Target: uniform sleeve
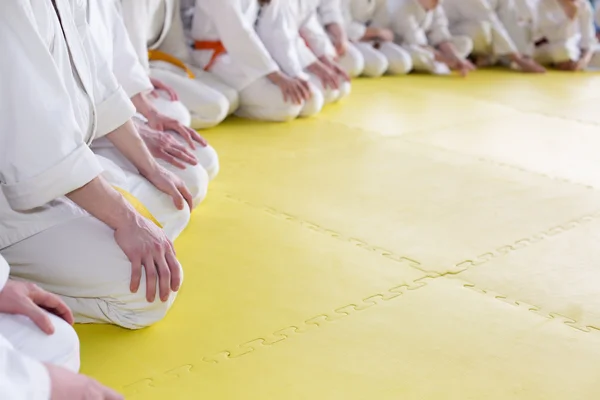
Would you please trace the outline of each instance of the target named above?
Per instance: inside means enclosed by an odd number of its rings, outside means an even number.
[[[600,0],[596,0],[595,5],[595,23],[599,28],[600,26]]]
[[[149,73],[148,44],[147,29],[148,31],[148,16],[149,12],[147,8],[147,1],[133,0],[121,0],[121,11],[124,23],[134,50],[137,55],[140,62],[144,69]]]
[[[0,92],[0,184],[10,206],[16,210],[28,210],[45,204],[85,185],[101,173],[102,169],[95,156],[84,141],[84,135],[80,130],[71,107],[72,100],[66,91],[57,69],[52,67],[54,62],[36,27],[19,2],[6,2],[0,15],[0,67]]]
[[[317,57],[328,56],[334,57],[338,54],[335,49],[323,27],[319,22],[317,17],[316,10],[315,10],[300,27],[300,32],[301,36],[306,42],[308,46]]]
[[[273,59],[252,25],[248,24],[241,12],[241,6],[238,0],[202,0],[197,2],[197,6],[213,19],[215,25],[220,39],[226,49],[234,64],[244,65],[244,69],[253,70],[257,76],[265,76],[280,69]]]
[[[433,12],[433,18],[432,25],[430,29],[427,33],[429,43],[434,46],[436,46],[444,42],[451,40],[451,36],[448,25],[448,20],[442,7],[438,6]]]
[[[76,22],[79,32],[87,57],[91,75],[91,80],[93,87],[93,98],[96,108],[96,130],[94,138],[99,138],[105,136],[124,124],[135,115],[135,109],[129,97],[123,88],[119,83],[113,73],[113,67],[105,58],[88,24],[87,18],[81,18],[82,12],[81,9],[77,9],[80,3],[75,3],[74,17],[80,17]],[[83,9],[84,16],[86,9]]]
[[[0,391],[2,399],[11,400],[46,400],[50,399],[51,391],[51,381],[47,370],[44,365],[16,351],[8,341],[4,337],[0,335]]]
[[[579,22],[581,37],[581,42],[580,47],[583,49],[592,49],[597,43],[596,32],[594,22],[594,11],[591,4],[587,1],[584,1],[582,6],[580,9],[578,18]]]
[[[361,40],[364,36],[367,29],[366,25],[354,20],[352,13],[350,0],[342,0],[342,16],[344,21],[343,24],[344,27],[349,40],[353,42],[357,42]]]
[[[342,24],[344,23],[344,19],[342,15],[342,0],[321,0],[318,10],[318,14],[321,22],[324,26],[335,23]]]
[[[129,98],[133,97],[140,93],[152,90],[153,86],[146,71],[140,62],[133,46],[130,40],[121,15],[120,4],[115,1],[111,1],[110,8],[110,19],[113,23],[113,46],[114,50],[112,70],[117,80],[122,86]]]
[[[309,79],[304,70],[306,67],[316,61],[316,57],[312,53],[303,43],[298,31],[295,27],[291,10],[287,5],[287,0],[272,0],[269,4],[262,7],[256,30],[258,34],[265,46],[279,66],[287,75],[304,79]]]

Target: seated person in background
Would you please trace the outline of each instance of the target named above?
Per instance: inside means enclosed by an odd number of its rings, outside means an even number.
[[[364,56],[365,64],[363,75],[371,77],[381,76],[385,73],[396,75],[407,74],[412,70],[412,60],[410,54],[400,46],[394,43],[394,35],[390,27],[391,22],[389,17],[387,0],[343,0],[346,31],[350,39]]]
[[[595,13],[595,17],[596,35],[599,40],[600,38],[600,0],[596,0],[595,5],[594,3]]]
[[[534,0],[525,3],[530,13],[527,36],[529,41],[529,48],[532,56],[537,62],[559,70],[568,71],[580,71],[589,68],[600,68],[600,56],[595,32],[593,8],[587,0]]]
[[[131,41],[141,63],[161,95],[171,99],[179,98],[192,114],[191,128],[202,129],[216,126],[237,109],[238,101],[237,93],[224,83],[200,70],[192,68],[189,64],[189,47],[187,46],[181,20],[179,0],[122,0],[122,16]]]
[[[73,321],[73,315],[66,305],[58,296],[48,293],[32,284],[9,279],[9,266],[0,255],[0,361],[0,391],[3,399],[52,400],[86,398],[104,400],[120,400],[124,398],[90,378],[78,374],[79,366],[79,342],[76,333],[70,325]]]
[[[245,118],[269,121],[287,121],[298,117],[311,115],[319,111],[320,107],[313,107],[311,92],[308,83],[300,76],[290,75],[282,71],[254,30],[261,5],[269,0],[201,0],[196,2],[191,34],[194,40],[192,58],[196,65],[217,78],[225,82],[239,92],[239,107],[236,114]],[[274,14],[276,19],[280,14]]]
[[[133,329],[146,327],[162,319],[173,303],[182,281],[182,270],[173,250],[172,241],[188,223],[192,200],[189,192],[181,180],[156,163],[136,131],[131,118],[136,110],[98,51],[86,21],[86,11],[79,1],[16,0],[4,4],[0,19],[0,67],[3,73],[0,77],[0,110],[9,110],[0,121],[0,253],[12,267],[11,276],[26,280],[60,296],[73,312],[75,321],[83,323],[110,323]],[[105,137],[142,173],[131,176],[108,160],[93,153],[88,145],[100,137]]]
[[[264,4],[257,26],[258,34],[279,65],[285,66],[284,71],[296,70],[300,73],[307,74],[311,82],[323,96],[325,104],[335,102],[348,95],[351,88],[348,76],[341,66],[335,61],[336,52],[326,32],[318,20],[317,9],[321,0],[273,0],[268,4]],[[275,14],[281,14],[285,20],[289,33],[283,34],[272,34],[277,31]]]
[[[518,18],[516,5],[513,0],[443,0],[442,5],[449,22],[450,32],[454,35],[465,35],[471,38],[473,45],[472,57],[474,57],[476,66],[480,68],[493,65],[503,61],[519,70],[524,72],[541,73],[545,72],[544,68],[533,60],[521,54],[505,25],[513,24]]]
[[[120,4],[118,0],[87,0],[87,9],[88,23],[101,54],[111,67],[118,82],[124,89],[143,118],[134,118],[141,136],[151,152],[162,166],[179,176],[191,191],[194,205],[200,204],[206,194],[209,180],[217,174],[219,167],[218,155],[196,132],[175,120],[160,113],[146,97],[153,87],[148,76],[139,62],[130,42],[119,11]],[[96,153],[111,160],[123,169],[133,173],[138,173],[134,166],[108,141],[100,141],[92,146]],[[145,117],[149,124],[141,120]]]
[[[472,40],[466,36],[452,36],[449,31],[447,19],[439,0],[388,0],[389,10],[392,29],[399,44],[410,53],[415,71],[437,74],[449,74],[451,69],[458,71],[464,76],[475,69],[474,65],[467,59],[473,48]]]
[[[342,0],[321,0],[317,11],[320,22],[325,29],[336,51],[337,59],[339,63],[350,77],[356,77],[362,74],[364,67],[364,60],[362,55],[358,49],[349,41],[344,26],[344,20],[342,8]]]

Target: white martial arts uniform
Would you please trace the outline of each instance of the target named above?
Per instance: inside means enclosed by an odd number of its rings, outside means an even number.
[[[529,30],[526,34],[529,44],[529,52],[540,64],[551,65],[567,61],[577,61],[580,57],[583,49],[591,49],[593,54],[589,67],[595,69],[600,68],[600,53],[595,32],[593,8],[587,0],[579,0],[579,7],[576,17],[570,20],[558,0],[533,0],[525,3],[530,9],[530,17],[528,26]]]
[[[595,9],[595,23],[599,28],[600,26],[600,0],[596,0],[596,1],[594,5]]]
[[[131,178],[108,160],[94,154],[89,146],[92,141],[113,131],[131,118],[135,111],[126,93],[117,83],[108,64],[101,58],[86,21],[85,9],[78,0],[54,0],[61,19],[48,0],[15,0],[3,4],[0,22],[0,62],[1,111],[0,129],[0,252],[10,264],[15,277],[33,282],[45,289],[61,296],[70,307],[78,322],[108,322],[131,328],[138,328],[152,324],[164,316],[174,300],[175,293],[165,302],[148,303],[145,298],[145,278],[138,293],[130,293],[131,264],[114,239],[114,231],[64,196],[102,174],[114,185],[134,195],[152,212],[165,208],[170,198],[136,175]],[[189,209],[179,211],[173,206],[169,216],[153,215],[174,235],[178,234],[189,221]],[[154,202],[165,202],[156,209]]]
[[[127,94],[131,98],[138,94],[152,90],[152,85],[146,72],[140,63],[130,42],[119,11],[120,4],[119,0],[86,0],[88,7],[87,15],[90,28],[102,55],[112,68],[113,73]],[[193,197],[195,204],[199,204],[206,195],[208,187],[208,177],[212,178],[217,174],[219,167],[218,157],[214,149],[210,146],[203,147],[199,145],[194,149],[190,149],[197,157],[199,164],[195,166],[188,165],[186,169],[182,170],[160,159],[156,161],[170,171],[178,176],[185,182]],[[107,140],[101,140],[91,146],[96,153],[113,161],[120,167],[132,173],[138,173],[137,169]],[[182,138],[174,132],[167,133],[183,142]],[[188,112],[186,108],[178,102],[169,102],[173,104],[180,104],[184,112]]]
[[[412,67],[412,60],[410,54],[400,46],[392,42],[384,42],[378,43],[362,41],[368,27],[389,28],[391,24],[388,8],[387,0],[344,0],[344,8],[345,26],[349,39],[354,42],[364,57],[365,62],[364,75],[373,77],[380,76],[386,73],[397,75],[410,73]]]
[[[455,35],[465,35],[471,38],[473,42],[473,54],[491,56],[495,62],[501,57],[520,52],[517,47],[507,28],[517,20],[517,9],[513,0],[444,0],[442,4],[449,23],[450,32]]]
[[[321,0],[317,10],[320,23],[327,29],[327,25],[338,24],[343,30],[345,22],[342,7],[342,0]],[[355,45],[350,41],[348,40],[346,52],[343,56],[338,57],[338,62],[351,77],[355,77],[359,76],[363,73],[365,64],[364,57]]]
[[[76,333],[65,321],[51,314],[48,314],[56,330],[52,335],[48,335],[43,332],[27,317],[14,315],[0,314],[0,398],[8,400],[50,400],[51,383],[47,370],[42,362],[64,367],[76,373],[79,369],[79,341]],[[0,256],[0,292],[2,292],[9,275],[9,267],[5,260]]]
[[[271,4],[263,6],[263,14],[271,14],[271,10],[281,7],[281,14],[285,15],[290,35],[274,35],[269,32],[277,29],[270,18],[260,17],[256,28],[265,45],[280,65],[291,63],[291,58],[287,54],[296,49],[297,58],[304,69],[318,60],[316,59],[326,56],[332,59],[336,58],[336,52],[327,34],[318,19],[317,9],[321,0],[273,0]],[[306,71],[310,81],[323,95],[325,104],[335,102],[347,96],[351,90],[350,82],[342,82],[338,89],[325,88],[319,78],[313,74]],[[284,71],[289,68],[285,66]]]
[[[267,75],[280,70],[258,36],[255,29],[260,8],[257,0],[204,0],[197,2],[193,21],[192,36],[197,43],[201,43],[209,48],[192,51],[192,57],[195,64],[216,76],[239,92],[240,104],[236,114],[245,118],[269,121],[286,121],[298,117],[305,108],[305,104],[297,105],[285,101],[281,89],[268,79]]]
[[[424,8],[418,0],[388,0],[388,3],[392,29],[396,35],[396,39],[411,55],[413,63],[413,69],[417,71],[445,74],[449,73],[447,66],[435,61],[435,54],[429,48],[436,47],[443,43],[448,42],[452,43],[460,58],[466,58],[472,51],[472,40],[466,36],[452,36],[449,31],[447,19],[441,5],[429,11]]]
[[[192,128],[199,129],[212,127],[220,123],[226,116],[234,111],[238,105],[238,95],[231,87],[200,70],[187,65],[189,61],[189,48],[186,41],[180,14],[180,5],[179,0],[122,0],[122,14],[129,36],[140,61],[151,76],[174,88],[182,102],[187,106],[192,116]],[[148,50],[159,51],[177,59],[184,64],[195,75],[195,79],[190,79],[186,70],[169,62],[158,60],[149,60]]]

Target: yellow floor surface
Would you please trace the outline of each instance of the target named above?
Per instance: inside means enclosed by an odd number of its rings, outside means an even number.
[[[219,152],[223,168],[203,205],[194,213],[192,223],[175,245],[185,270],[185,282],[174,308],[164,321],[144,331],[131,332],[108,326],[77,326],[82,342],[83,371],[127,394],[127,399],[270,399],[534,400],[600,400],[600,75],[554,73],[540,76],[492,71],[477,73],[468,78],[416,76],[356,81],[352,97],[311,119],[282,124],[265,124],[234,119],[204,134]]]

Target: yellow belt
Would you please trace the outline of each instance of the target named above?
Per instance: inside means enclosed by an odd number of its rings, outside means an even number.
[[[158,226],[158,227],[163,228],[163,227],[156,219],[152,214],[145,206],[145,205],[134,196],[130,193],[118,187],[113,186],[115,190],[116,190],[135,208],[138,213],[152,222]]]
[[[169,63],[178,67],[184,70],[190,79],[195,79],[195,74],[188,68],[184,62],[175,57],[171,55],[158,50],[148,50],[148,56],[150,61],[163,61]]]

